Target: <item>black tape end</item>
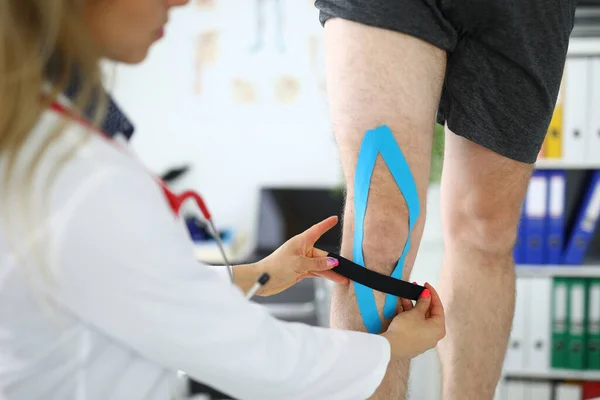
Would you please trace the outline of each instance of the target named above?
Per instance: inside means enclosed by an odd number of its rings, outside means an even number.
[[[384,275],[361,266],[335,253],[328,253],[328,257],[333,257],[339,261],[339,265],[331,270],[355,282],[359,283],[372,289],[399,297],[412,300],[418,300],[425,287],[394,278],[390,276]]]

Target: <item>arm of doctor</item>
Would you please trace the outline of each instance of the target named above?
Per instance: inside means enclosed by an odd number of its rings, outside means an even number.
[[[70,206],[68,219],[55,234],[56,246],[55,259],[59,266],[59,301],[78,317],[149,360],[172,370],[183,370],[190,376],[236,398],[270,400],[368,398],[380,384],[390,359],[390,343],[381,335],[321,328],[276,320],[262,307],[247,301],[241,291],[213,270],[198,265],[185,228],[172,214],[158,185],[143,172],[119,168],[97,179],[87,178],[87,193],[78,196],[75,205]]]

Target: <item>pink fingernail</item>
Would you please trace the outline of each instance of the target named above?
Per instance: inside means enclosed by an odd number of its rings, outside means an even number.
[[[327,264],[330,266],[337,266],[339,263],[338,259],[332,258],[331,257],[327,259]]]

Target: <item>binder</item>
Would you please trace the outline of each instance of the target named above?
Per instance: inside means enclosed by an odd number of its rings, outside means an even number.
[[[530,400],[552,400],[552,383],[548,382],[528,381],[526,388],[526,395],[525,399]]]
[[[584,159],[585,153],[586,136],[588,135],[588,113],[590,98],[588,89],[591,66],[587,58],[567,58],[564,75],[565,79],[565,87],[563,133],[563,144],[562,148],[563,156],[563,160],[569,162],[580,162]]]
[[[525,260],[526,264],[537,265],[544,264],[545,260],[544,254],[546,231],[547,199],[547,190],[548,184],[547,171],[537,170],[533,172],[530,180],[526,196],[525,214]]]
[[[592,278],[589,280],[588,295],[588,305],[587,350],[587,368],[591,370],[600,370],[600,278]]]
[[[563,126],[564,83],[564,78],[560,87],[552,117],[544,143],[544,157],[556,159],[562,157]]]
[[[556,385],[556,391],[555,400],[581,400],[583,392],[581,384],[575,383],[560,383]]]
[[[549,171],[548,200],[548,215],[547,224],[546,247],[546,263],[555,265],[560,264],[562,251],[564,246],[564,231],[566,192],[566,171],[556,170],[558,171]]]
[[[521,213],[519,221],[517,228],[517,235],[515,245],[513,251],[513,255],[515,265],[526,264],[526,256],[525,252],[526,246],[526,240],[525,235],[526,231],[525,208],[525,204],[524,202],[521,208]]]
[[[494,395],[493,400],[505,400],[506,398],[506,379],[503,377],[501,377],[496,387],[496,389]]]
[[[523,278],[516,281],[516,291],[515,310],[513,318],[513,322],[511,331],[504,365],[506,370],[513,371],[523,370],[528,363],[526,341],[528,324],[527,323],[529,311],[528,306],[529,306],[530,284],[531,279],[527,278]]]
[[[504,395],[506,400],[531,400],[527,396],[527,383],[524,381],[508,380],[505,385]]]
[[[567,278],[560,277],[556,277],[551,281],[553,282],[551,302],[551,325],[552,323],[551,338],[552,347],[551,354],[551,368],[566,368],[567,342],[567,327],[568,293],[568,282]]]
[[[551,310],[552,286],[552,280],[544,277],[539,278],[530,278],[528,291],[530,294],[527,306],[529,310],[528,315],[528,326],[526,340],[527,365],[525,367],[526,370],[536,373],[544,373],[549,372],[551,363],[550,357],[551,351]]]
[[[582,400],[596,400],[600,399],[600,382],[583,382],[582,385],[582,391],[583,393]]]
[[[591,110],[589,114],[590,119],[589,126],[589,130],[588,143],[586,147],[587,152],[586,157],[586,162],[594,162],[598,161],[600,153],[600,84],[600,58],[595,58],[590,61],[592,65],[591,70],[591,82],[590,86],[591,94],[590,106]]]
[[[566,369],[574,369],[581,370],[586,369],[586,354],[587,344],[586,340],[587,332],[587,280],[584,278],[569,278],[568,289],[568,323]]]
[[[571,265],[580,265],[583,261],[591,239],[597,227],[600,214],[600,170],[594,172],[593,176],[588,187],[583,201],[580,208],[570,237],[563,256],[563,263]]]

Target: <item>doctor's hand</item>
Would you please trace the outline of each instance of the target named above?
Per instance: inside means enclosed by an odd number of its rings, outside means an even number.
[[[334,216],[326,219],[290,239],[273,253],[257,263],[260,271],[269,273],[271,278],[258,294],[260,296],[270,296],[284,291],[303,279],[309,277],[321,277],[340,284],[349,284],[349,279],[330,270],[338,265],[338,260],[327,257],[327,252],[313,247],[317,240],[325,233],[337,224],[338,218]]]
[[[436,291],[430,284],[426,283],[425,290],[414,306],[411,300],[400,299],[403,311],[396,315],[391,322],[386,332],[382,334],[390,343],[393,357],[409,359],[435,347],[440,340],[445,336],[445,320],[444,309],[440,299]]]

